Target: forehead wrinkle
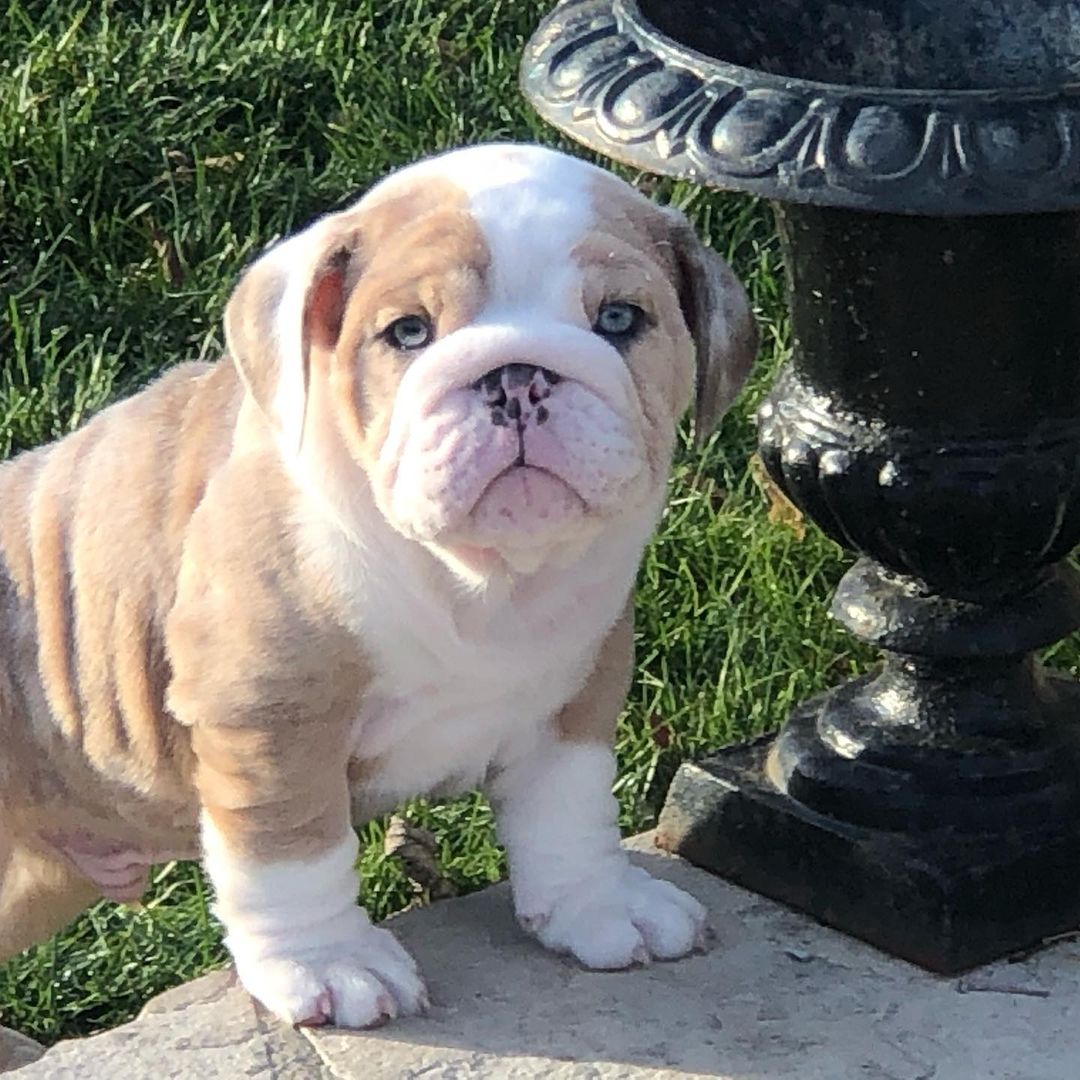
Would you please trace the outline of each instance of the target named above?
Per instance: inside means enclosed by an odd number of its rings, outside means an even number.
[[[667,291],[671,286],[670,276],[665,265],[656,258],[652,245],[639,247],[630,237],[604,229],[584,238],[572,252],[573,259],[582,268],[583,302],[589,317],[594,317],[600,302],[617,300],[637,303],[649,312],[655,308],[654,297]]]
[[[389,252],[379,255],[369,266],[366,274],[362,274],[358,288],[367,291],[376,289],[390,291],[422,279],[448,277],[463,271],[483,280],[487,274],[489,261],[485,252],[482,258],[477,252],[466,253],[436,246],[411,252]]]
[[[468,264],[483,272],[490,261],[490,252],[483,236],[472,216],[467,211],[434,209],[401,223],[393,233],[380,238],[379,244],[373,247],[369,267],[372,274],[382,271],[384,263],[407,272],[414,267],[448,266]]]
[[[461,291],[464,279],[483,285],[490,267],[491,255],[484,239],[468,212],[440,210],[431,212],[400,226],[389,242],[384,242],[373,251],[371,259],[361,270],[351,306],[368,315],[376,308],[390,304],[395,296],[402,298],[399,302],[415,300],[423,289],[429,294],[443,283],[447,289]]]
[[[633,270],[648,275],[650,270],[657,268],[657,262],[649,257],[649,252],[629,244],[623,239],[604,232],[585,237],[572,251],[572,258],[585,271],[597,269],[604,271],[628,271]]]
[[[440,323],[448,316],[451,327],[467,321],[477,314],[483,305],[484,293],[479,280],[473,273],[456,271],[448,275],[430,275],[398,283],[365,297],[363,307],[363,317],[379,324],[404,315],[425,313]]]

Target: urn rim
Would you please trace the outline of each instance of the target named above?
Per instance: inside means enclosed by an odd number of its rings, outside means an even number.
[[[774,200],[888,213],[947,216],[1051,212],[1080,208],[1080,79],[1041,85],[933,89],[839,83],[772,73],[708,55],[674,39],[648,21],[638,0],[565,0],[550,13],[525,47],[521,68],[521,88],[541,117],[580,143],[624,164],[717,188],[750,193]]]

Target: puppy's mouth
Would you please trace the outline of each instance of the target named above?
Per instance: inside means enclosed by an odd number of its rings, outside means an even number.
[[[650,486],[649,465],[638,424],[628,411],[616,409],[588,385],[538,365],[513,362],[493,370],[475,382],[429,397],[402,398],[397,415],[400,433],[385,448],[386,467],[377,490],[384,492],[385,515],[404,534],[434,546],[492,549],[524,559],[524,553],[553,552],[581,545],[608,521],[640,502]]]
[[[579,521],[586,514],[588,507],[585,499],[568,481],[551,470],[520,458],[500,471],[485,487],[468,515],[474,536],[494,544],[512,539],[518,543],[545,542],[552,532]]]

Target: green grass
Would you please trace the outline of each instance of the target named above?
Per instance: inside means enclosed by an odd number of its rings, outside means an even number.
[[[69,432],[94,411],[179,360],[218,355],[222,306],[242,266],[273,238],[346,201],[396,165],[456,144],[507,137],[561,143],[531,115],[515,87],[520,50],[549,0],[316,0],[300,3],[206,0],[184,4],[131,0],[11,1],[0,25],[0,454],[9,454]],[[642,569],[637,603],[639,667],[619,740],[621,821],[629,832],[652,824],[668,781],[682,758],[777,727],[792,703],[858,669],[868,658],[825,615],[827,599],[846,562],[839,550],[812,532],[804,539],[767,519],[765,504],[748,471],[754,409],[788,347],[778,251],[767,215],[756,202],[626,173],[659,199],[680,204],[747,282],[764,328],[764,352],[752,384],[704,452],[681,449],[669,509]],[[155,993],[224,961],[197,867],[175,864],[159,868],[143,910],[100,904],[62,936],[0,967],[0,1020],[46,1042],[119,1023]],[[486,803],[473,797],[443,805],[415,804],[409,815],[437,836],[445,871],[462,891],[496,880],[503,869]],[[379,918],[415,899],[399,865],[382,857],[382,822],[365,829],[362,898]]]

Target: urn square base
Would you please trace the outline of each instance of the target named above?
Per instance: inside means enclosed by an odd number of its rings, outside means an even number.
[[[1057,831],[998,830],[984,834],[950,830],[946,822],[932,831],[898,833],[852,826],[811,811],[777,789],[766,776],[765,765],[771,738],[720,752],[701,762],[683,764],[672,783],[656,832],[661,846],[737,884],[801,910],[824,923],[929,970],[948,975],[1042,944],[1049,938],[1080,928],[1080,822],[1063,822]]]

